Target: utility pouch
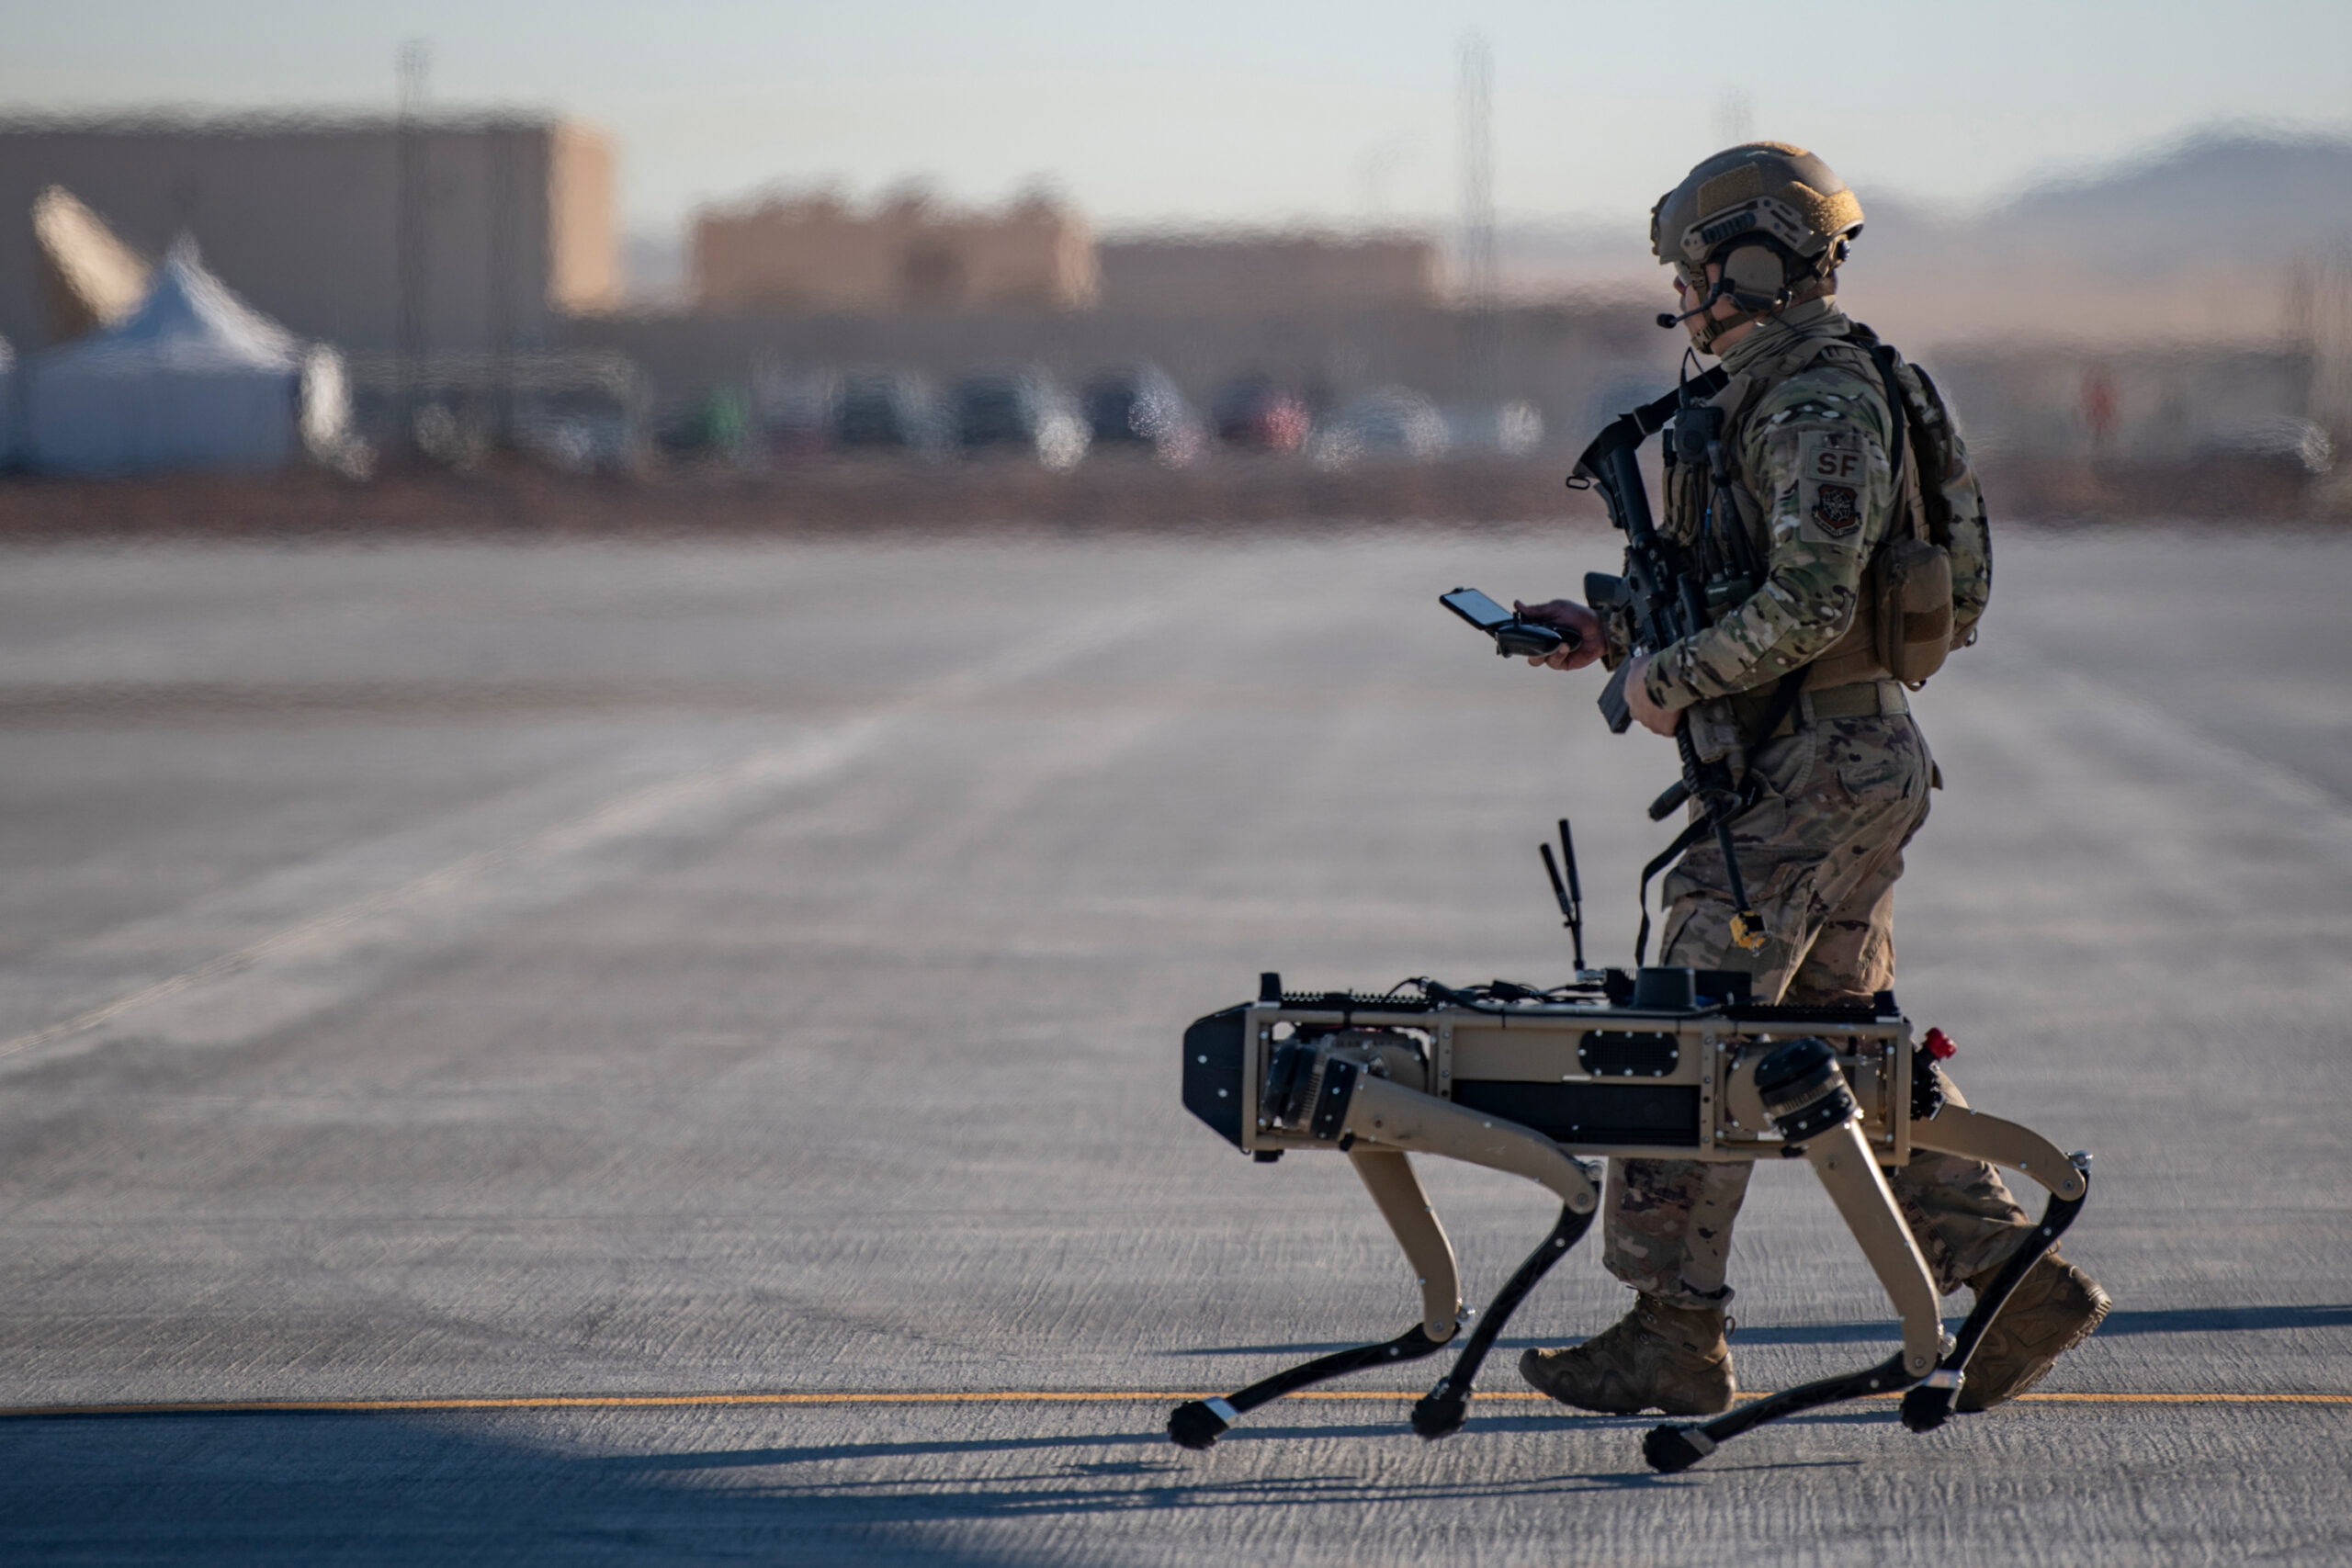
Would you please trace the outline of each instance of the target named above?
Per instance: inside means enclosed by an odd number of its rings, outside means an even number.
[[[1939,670],[1950,651],[1953,621],[1952,571],[1949,553],[1941,547],[1917,537],[1899,537],[1888,542],[1876,563],[1875,645],[1882,662],[1896,680],[1916,687]]]
[[[1883,378],[1894,431],[1892,464],[1907,528],[1890,536],[1872,564],[1873,644],[1880,661],[1895,680],[1916,688],[1939,670],[1950,651],[1954,626],[1954,584],[1948,514],[1936,503],[1942,500],[1940,485],[1949,458],[1940,446],[1911,439],[1919,419],[1896,374],[1900,360],[1891,348],[1873,343],[1871,353]],[[1924,492],[1922,467],[1932,458],[1939,487],[1933,499]]]
[[[1744,765],[1744,734],[1734,702],[1730,699],[1714,699],[1696,704],[1686,710],[1686,725],[1697,756],[1703,763],[1731,759],[1736,771]]]

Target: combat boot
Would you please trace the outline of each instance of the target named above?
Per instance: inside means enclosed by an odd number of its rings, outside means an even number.
[[[1524,1380],[1554,1399],[1584,1410],[1622,1415],[1654,1408],[1672,1416],[1713,1415],[1728,1409],[1736,1388],[1726,1335],[1726,1317],[1721,1307],[1680,1308],[1648,1294],[1640,1294],[1633,1310],[1607,1330],[1578,1346],[1556,1349],[1529,1349],[1519,1365]]]
[[[2005,1303],[1968,1362],[1955,1407],[1962,1412],[1977,1412],[1999,1404],[2029,1390],[2048,1372],[2058,1358],[2091,1335],[2110,1309],[2113,1302],[2092,1278],[2052,1251],[2035,1264]],[[2000,1269],[1986,1269],[1968,1281],[1981,1298]]]

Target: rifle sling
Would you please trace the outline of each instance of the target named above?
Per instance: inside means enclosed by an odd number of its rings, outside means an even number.
[[[1896,355],[1890,346],[1873,343],[1869,352],[1881,378],[1888,403],[1892,431],[1890,470],[1899,482],[1905,459],[1910,409],[1895,373]]]
[[[1651,917],[1647,902],[1647,888],[1654,878],[1713,830],[1713,820],[1703,813],[1690,821],[1667,848],[1644,866],[1641,875],[1637,899],[1641,912],[1635,949],[1635,964],[1637,968],[1645,962],[1646,946],[1651,929]]]

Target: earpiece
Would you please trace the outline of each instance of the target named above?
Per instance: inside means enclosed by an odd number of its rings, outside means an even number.
[[[1743,244],[1727,253],[1723,263],[1723,281],[1733,299],[1744,310],[1771,310],[1786,302],[1789,290],[1786,262],[1774,248],[1762,244]]]
[[[1660,328],[1670,329],[1708,311],[1718,299],[1728,298],[1743,311],[1766,312],[1790,305],[1795,295],[1791,280],[1792,262],[1777,246],[1768,243],[1750,243],[1735,247],[1724,255],[1720,277],[1705,297],[1683,313],[1660,312],[1655,320]]]

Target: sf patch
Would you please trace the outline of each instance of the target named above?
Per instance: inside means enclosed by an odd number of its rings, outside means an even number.
[[[1883,472],[1883,459],[1863,431],[1850,427],[1805,430],[1799,437],[1797,457],[1797,517],[1801,536],[1829,543],[1851,542],[1860,531],[1878,475]]]
[[[1824,482],[1817,486],[1811,517],[1826,532],[1836,535],[1849,534],[1860,522],[1859,493],[1855,488],[1843,484]]]

